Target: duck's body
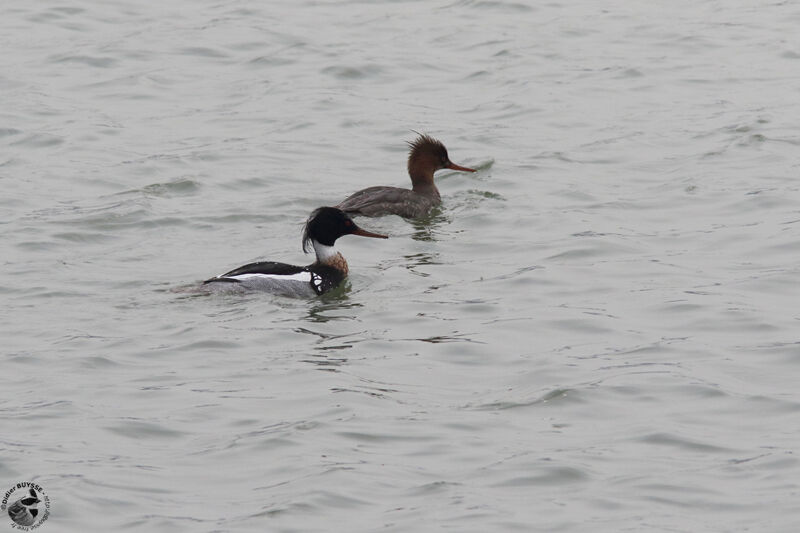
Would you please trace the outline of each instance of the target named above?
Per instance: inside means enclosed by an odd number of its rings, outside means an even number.
[[[428,191],[422,192],[390,186],[374,186],[362,190],[355,193],[339,204],[339,208],[351,214],[375,217],[393,214],[408,218],[417,218],[426,214],[434,207],[441,203],[441,198],[438,190],[434,187]]]
[[[445,147],[441,142],[426,135],[420,135],[415,141],[409,144],[411,148],[408,161],[408,170],[412,183],[412,189],[384,186],[375,186],[358,191],[341,202],[336,207],[350,214],[374,217],[393,214],[409,218],[416,218],[425,215],[434,207],[441,203],[441,197],[434,183],[434,172],[440,169],[449,169],[468,172],[476,172],[473,169],[456,165],[450,161]]]
[[[324,207],[314,211],[307,222],[303,238],[303,249],[307,252],[309,243],[316,253],[316,261],[308,266],[300,266],[268,261],[251,263],[205,281],[204,284],[211,287],[239,291],[257,290],[298,297],[310,297],[322,294],[338,286],[346,277],[349,271],[347,263],[343,256],[334,249],[334,243],[340,236],[351,234],[369,237],[386,238],[386,236],[366,231],[358,227],[347,214],[336,208]]]
[[[224,288],[239,291],[264,291],[287,296],[302,297],[312,297],[323,293],[339,285],[346,277],[340,270],[324,265],[314,264],[304,267],[274,262],[256,262],[238,268],[229,272],[205,281],[205,284],[216,284],[218,288],[223,288],[223,284],[227,284]]]

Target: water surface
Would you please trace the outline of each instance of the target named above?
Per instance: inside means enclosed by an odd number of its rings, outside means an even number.
[[[798,332],[798,83],[800,10],[791,3],[446,1],[442,2],[115,2],[10,0],[1,18],[0,219],[2,365],[0,491],[26,479],[40,483],[52,500],[51,516],[40,530],[65,531],[794,531],[798,521],[797,394]],[[302,224],[309,212],[369,185],[406,186],[405,157],[414,129],[441,138],[454,162],[480,169],[473,175],[441,171],[437,178],[444,205],[428,218],[411,222],[396,217],[358,220],[367,229],[392,235],[388,241],[345,237],[339,243],[352,273],[344,288],[316,300],[297,300],[267,295],[204,297],[182,291],[186,286],[257,259],[310,263],[300,250]]]

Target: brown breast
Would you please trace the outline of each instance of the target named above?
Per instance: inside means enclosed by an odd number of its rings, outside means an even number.
[[[325,264],[337,269],[341,271],[347,277],[349,270],[348,265],[345,259],[339,251],[333,257],[325,261]]]

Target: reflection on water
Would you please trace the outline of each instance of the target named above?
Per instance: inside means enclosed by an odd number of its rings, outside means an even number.
[[[320,370],[331,372],[338,372],[338,367],[342,366],[348,363],[348,357],[337,357],[327,353],[310,353],[307,358],[299,360],[302,362],[314,365]]]
[[[348,294],[351,288],[350,283],[347,279],[344,283],[332,290],[320,296],[309,300],[308,310],[304,317],[310,322],[321,323],[337,320],[355,320],[359,314],[355,311],[348,313],[347,310],[356,310],[363,306],[359,303],[348,300]]]
[[[334,334],[310,329],[306,327],[298,327],[293,331],[316,338],[314,341],[313,352],[306,353],[306,358],[301,361],[321,367],[326,370],[346,364],[350,358],[343,355],[346,350],[350,350],[358,340],[354,337],[359,335],[359,332],[354,333]]]
[[[419,269],[416,267],[435,265],[439,265],[443,263],[439,260],[440,253],[420,252],[422,253],[411,254],[403,256],[403,266],[412,273],[421,277],[429,277],[430,274]]]
[[[471,196],[477,197],[483,199],[487,199],[500,200],[505,201],[505,198],[500,194],[489,191],[483,191],[475,189],[471,189],[467,191]]]
[[[484,342],[470,338],[468,335],[474,335],[476,333],[470,334],[455,333],[451,335],[439,335],[426,338],[412,339],[405,339],[408,340],[417,340],[423,342],[435,344],[443,343],[464,342],[480,344],[487,344]]]
[[[440,227],[451,222],[451,218],[446,214],[441,205],[432,209],[426,216],[417,218],[410,221],[414,230],[411,236],[414,240],[429,242],[433,242],[437,240],[437,232]]]
[[[297,327],[294,331],[298,333],[305,334],[317,337],[316,343],[326,342],[332,339],[340,339],[351,336],[351,333],[341,334],[333,334],[321,331],[317,331],[304,327]],[[351,345],[344,345],[341,347],[348,347]]]

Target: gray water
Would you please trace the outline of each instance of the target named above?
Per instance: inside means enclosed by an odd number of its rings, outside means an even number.
[[[39,531],[291,531],[794,532],[800,524],[798,438],[799,286],[800,5],[773,1],[536,2],[478,0],[347,2],[5,0],[0,11],[0,255],[2,262],[0,321],[0,492],[23,480],[39,483],[51,499],[51,515]],[[302,224],[310,211],[369,185],[409,186],[404,160],[415,129],[444,141],[452,160],[480,172],[437,174],[444,205],[426,220],[359,219],[364,228],[389,234],[389,241],[344,237],[336,244],[351,264],[349,282],[331,295],[307,301],[263,294],[198,296],[184,290],[205,278],[261,258],[307,265],[300,248]]]

